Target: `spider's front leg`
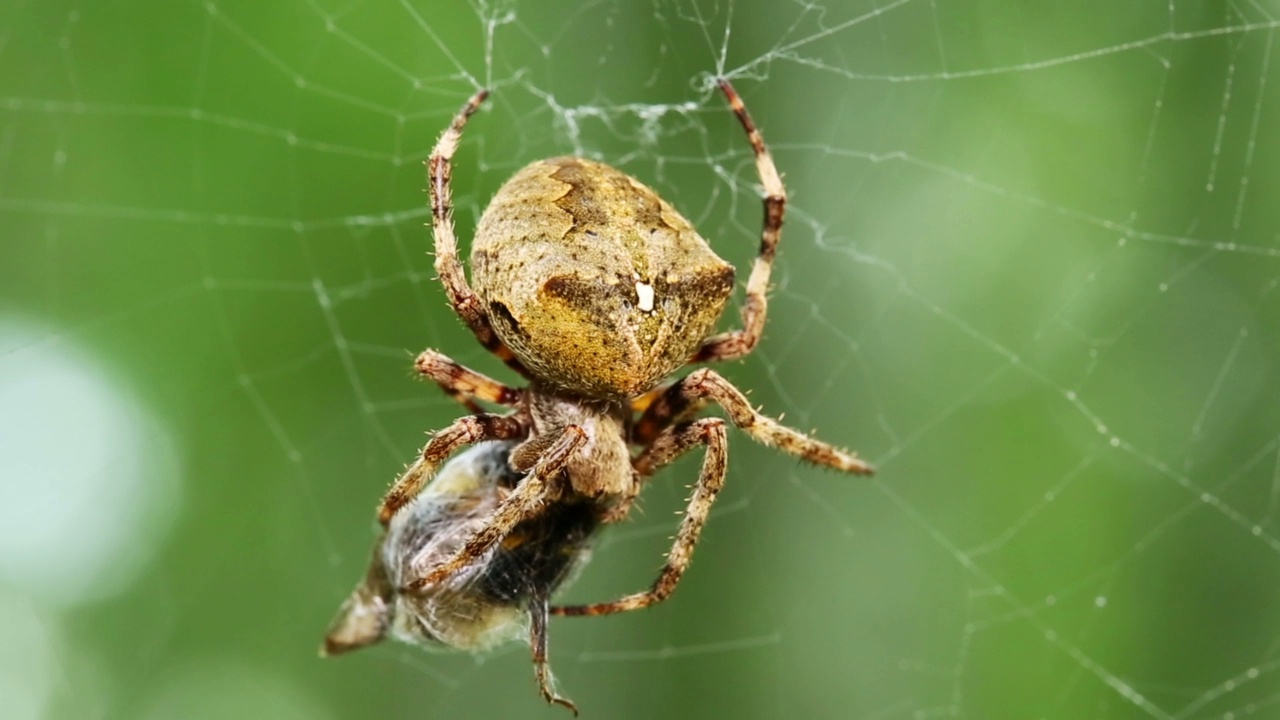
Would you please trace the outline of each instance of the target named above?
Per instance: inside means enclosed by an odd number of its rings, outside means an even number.
[[[759,251],[748,280],[746,293],[741,310],[743,328],[716,335],[707,339],[690,361],[701,362],[738,359],[750,353],[758,343],[763,332],[767,309],[767,291],[773,263],[777,251],[787,200],[785,188],[770,153],[738,94],[727,80],[722,79],[719,84],[731,107],[747,134],[754,153],[757,169],[764,191],[764,214]]]
[[[462,447],[486,440],[506,440],[523,438],[527,433],[526,425],[517,417],[481,414],[461,418],[435,434],[422,450],[417,460],[409,466],[384,497],[379,509],[379,522],[385,527],[399,510],[411,501],[433,477],[437,468],[454,452]]]
[[[413,591],[437,584],[484,554],[521,522],[540,512],[545,504],[556,499],[560,490],[556,480],[570,458],[586,444],[587,434],[581,427],[570,425],[541,457],[530,472],[498,506],[483,528],[478,531],[451,557],[435,566],[429,573],[408,583],[407,590]]]
[[[452,217],[451,180],[451,162],[460,142],[462,132],[467,122],[488,96],[488,89],[482,89],[475,93],[457,113],[449,127],[437,142],[427,162],[434,240],[435,268],[453,308],[483,346],[525,377],[529,377],[529,373],[497,336],[479,298],[470,287],[458,255],[458,245]]]
[[[706,418],[687,424],[668,428],[633,462],[637,472],[646,477],[699,444],[705,446],[706,453],[698,480],[666,562],[650,589],[609,602],[586,605],[552,607],[552,614],[567,616],[592,616],[636,610],[664,600],[672,593],[690,563],[692,554],[716,496],[723,487],[727,466],[727,440],[724,421],[716,418]]]

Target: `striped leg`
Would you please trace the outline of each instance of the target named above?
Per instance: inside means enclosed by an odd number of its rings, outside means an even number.
[[[764,217],[759,252],[749,277],[744,302],[741,309],[743,328],[709,337],[692,358],[692,362],[701,362],[738,359],[750,353],[758,343],[764,329],[767,307],[767,291],[773,263],[777,249],[786,206],[786,191],[776,167],[760,133],[754,124],[741,99],[727,80],[720,80],[720,87],[747,134],[755,155],[757,170],[764,189]]]
[[[462,365],[435,350],[426,350],[415,359],[415,372],[436,382],[445,393],[463,405],[474,414],[483,414],[484,410],[475,403],[474,399],[510,407],[518,406],[523,398],[523,392],[519,389],[510,387]]]
[[[461,108],[435,146],[427,162],[434,237],[435,267],[452,307],[485,348],[496,355],[514,370],[527,377],[527,371],[497,336],[479,299],[470,287],[458,255],[458,245],[452,218],[451,181],[451,160],[458,147],[465,124],[489,95],[488,90],[480,90]]]

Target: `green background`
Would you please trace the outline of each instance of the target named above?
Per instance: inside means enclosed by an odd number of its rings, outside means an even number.
[[[705,78],[730,72],[775,152],[792,196],[765,341],[753,357],[720,369],[769,412],[860,452],[882,468],[873,482],[809,469],[732,433],[730,478],[689,573],[671,602],[638,614],[552,621],[552,661],[562,688],[590,718],[657,717],[1059,718],[1280,717],[1280,469],[1280,113],[1273,3],[916,1],[889,3],[594,3],[258,2],[87,3],[7,2],[0,13],[0,483],[0,715],[22,718],[294,718],[565,717],[536,696],[527,654],[518,644],[483,660],[389,645],[328,661],[314,654],[326,624],[364,568],[378,496],[424,439],[461,411],[410,374],[411,355],[427,345],[509,380],[452,317],[431,270],[421,159],[476,82],[496,87],[489,109],[474,118],[457,159],[455,193],[463,245],[487,199],[510,172],[535,158],[577,152],[608,160],[659,189],[744,273],[758,235],[757,181],[744,138]],[[652,484],[629,524],[605,532],[592,563],[564,598],[595,601],[642,588],[656,570],[697,463],[684,461]]]

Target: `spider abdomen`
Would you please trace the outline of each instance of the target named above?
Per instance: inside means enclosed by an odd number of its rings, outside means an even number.
[[[734,269],[715,254],[687,219],[640,181],[605,164],[580,158],[566,157],[535,162],[516,173],[496,194],[479,222],[472,250],[474,288],[486,307],[497,334],[523,364],[544,381],[568,391],[594,397],[622,400],[645,392],[682,365],[695,353],[720,316],[733,286]]]

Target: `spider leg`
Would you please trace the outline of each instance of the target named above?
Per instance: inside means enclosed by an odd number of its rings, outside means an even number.
[[[698,445],[705,445],[706,452],[698,480],[666,562],[650,589],[609,602],[586,605],[552,607],[551,614],[570,616],[594,616],[636,610],[664,600],[672,593],[690,563],[692,554],[715,498],[723,486],[727,465],[727,439],[724,420],[716,418],[705,418],[689,424],[667,428],[636,460],[637,469],[647,475]]]
[[[484,410],[474,402],[473,398],[496,404],[515,407],[523,400],[523,391],[510,387],[462,365],[435,350],[428,349],[419,355],[415,361],[415,372],[436,382],[445,393],[463,405],[474,414],[483,414]]]
[[[745,299],[741,308],[742,328],[713,336],[707,339],[691,360],[695,362],[730,360],[742,357],[751,352],[760,340],[766,319],[768,284],[780,236],[786,204],[786,191],[776,167],[760,133],[751,119],[741,99],[728,81],[722,79],[719,85],[747,134],[754,153],[757,169],[764,191],[764,217],[759,251],[748,280]]]
[[[536,595],[530,599],[530,642],[535,670],[535,675],[543,698],[548,704],[555,703],[568,708],[577,716],[579,711],[573,702],[557,694],[554,689],[554,680],[549,666],[547,650],[548,634],[547,630],[549,609],[547,598],[543,595]]]
[[[452,307],[482,345],[523,376],[528,377],[528,372],[509,349],[498,338],[480,301],[469,285],[458,255],[457,239],[452,218],[451,181],[451,160],[460,142],[463,128],[489,94],[487,89],[482,89],[472,96],[456,115],[450,125],[437,142],[427,162],[434,239],[435,267]]]
[[[516,417],[481,414],[460,418],[449,426],[437,432],[422,450],[418,459],[409,466],[384,497],[379,509],[379,522],[385,527],[399,509],[411,501],[433,477],[437,468],[454,452],[462,447],[485,440],[518,439],[528,433],[524,423]]]
[[[677,383],[656,389],[659,394],[644,405],[641,415],[632,426],[630,442],[642,446],[647,446],[655,440],[662,431],[671,426],[686,423],[694,419],[706,404],[707,400],[703,399],[692,402],[687,402],[673,390]]]
[[[408,583],[406,590],[413,591],[438,583],[480,557],[510,532],[516,525],[541,511],[544,505],[558,496],[559,489],[554,482],[573,454],[586,445],[587,435],[580,427],[570,425],[508,496],[502,500],[484,526],[478,531],[449,558],[435,566],[429,573]]]
[[[765,445],[774,447],[814,464],[856,474],[873,474],[874,468],[854,454],[837,448],[781,424],[755,410],[744,395],[725,378],[712,370],[704,368],[696,371],[672,385],[664,396],[654,403],[641,419],[639,425],[663,423],[663,418],[684,418],[692,410],[711,402],[721,406],[732,422],[755,440]]]

